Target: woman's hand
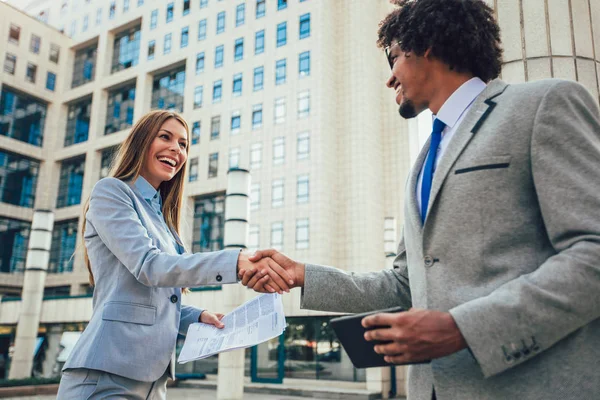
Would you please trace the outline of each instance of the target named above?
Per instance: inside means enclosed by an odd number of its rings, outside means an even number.
[[[212,313],[206,310],[204,310],[201,314],[199,322],[212,325],[220,329],[224,328],[224,324],[220,321],[224,318],[224,314],[218,313]]]

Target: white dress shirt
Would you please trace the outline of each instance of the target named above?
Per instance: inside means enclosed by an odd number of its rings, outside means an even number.
[[[433,115],[433,119],[438,118],[447,125],[442,132],[442,139],[437,151],[436,159],[434,169],[434,174],[451,139],[470,108],[477,97],[488,86],[479,78],[475,77],[461,85],[446,101],[440,109],[438,115]],[[416,189],[416,196],[420,214],[422,212],[421,195],[423,170],[425,166],[425,161],[421,168]]]

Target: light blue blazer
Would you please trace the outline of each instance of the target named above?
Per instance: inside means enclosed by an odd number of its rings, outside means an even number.
[[[144,178],[140,177],[134,182],[126,182],[113,178],[104,178],[95,185],[91,194],[84,238],[95,280],[92,317],[63,368],[84,368],[100,370],[140,381],[153,382],[162,376],[174,357],[177,335],[185,335],[190,324],[198,321],[202,309],[181,305],[181,287],[237,283],[236,269],[239,250],[230,250],[192,254],[179,254],[184,251],[175,241],[176,233],[169,231],[160,210],[160,195]],[[174,362],[168,372],[173,378]]]

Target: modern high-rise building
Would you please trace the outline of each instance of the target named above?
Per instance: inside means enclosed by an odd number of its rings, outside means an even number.
[[[0,57],[3,62],[0,84],[0,290],[0,353],[8,354],[18,318],[28,240],[34,208],[53,210],[55,219],[39,334],[41,339],[36,372],[51,376],[65,359],[58,344],[64,332],[81,332],[91,314],[91,290],[81,254],[82,207],[96,182],[108,173],[114,152],[136,120],[151,109],[173,109],[183,113],[191,130],[182,238],[191,252],[222,249],[227,170],[238,167],[251,170],[251,213],[248,243],[251,249],[274,247],[299,260],[335,266],[351,271],[375,271],[389,267],[402,222],[405,177],[431,126],[428,115],[406,122],[398,116],[393,93],[384,86],[390,70],[382,52],[375,45],[378,22],[392,9],[388,1],[330,0],[36,0],[0,2]],[[488,0],[501,24],[505,53],[502,79],[514,83],[556,76],[581,81],[598,100],[600,67],[600,3],[589,0],[556,1],[552,0]],[[289,326],[282,337],[247,352],[247,375],[255,381],[309,380],[385,394],[395,385],[398,392],[403,392],[402,369],[394,370],[396,380],[391,382],[389,369],[355,370],[328,325],[331,314],[301,310],[299,293],[283,296]],[[224,291],[219,286],[193,290],[184,301],[223,313]],[[178,366],[179,373],[217,373],[216,358]],[[255,357],[266,348],[269,357]]]

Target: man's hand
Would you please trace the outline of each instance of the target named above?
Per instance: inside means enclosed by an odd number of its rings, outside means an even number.
[[[450,313],[430,310],[412,309],[405,312],[376,314],[363,318],[362,324],[365,328],[378,327],[364,333],[367,341],[377,340],[391,343],[375,345],[374,349],[377,353],[385,355],[385,362],[400,364],[398,363],[418,362],[443,357],[454,353],[468,347],[464,338]]]
[[[218,313],[212,313],[208,311],[205,310],[201,313],[199,322],[212,325],[220,329],[224,328],[224,324],[220,321],[224,318],[224,314]]]
[[[271,258],[267,256],[256,257],[256,255],[252,256],[247,252],[241,252],[238,257],[237,272],[244,285],[246,285],[252,275],[255,279],[253,283],[259,282],[261,290],[268,283],[262,292],[269,293],[279,292],[281,295],[285,290],[287,293],[294,283],[292,276],[276,262]],[[249,276],[245,283],[242,278],[245,274]]]
[[[267,250],[260,250],[250,257],[248,261],[259,262],[265,259],[271,259],[274,264],[283,270],[274,270],[277,274],[287,280],[291,288],[304,286],[304,264],[299,263],[292,260],[283,254],[272,248]],[[280,285],[274,275],[265,270],[263,274],[258,274],[256,270],[252,268],[244,270],[241,266],[238,271],[239,278],[242,279],[242,284],[258,292],[265,293],[276,291],[275,288]]]

